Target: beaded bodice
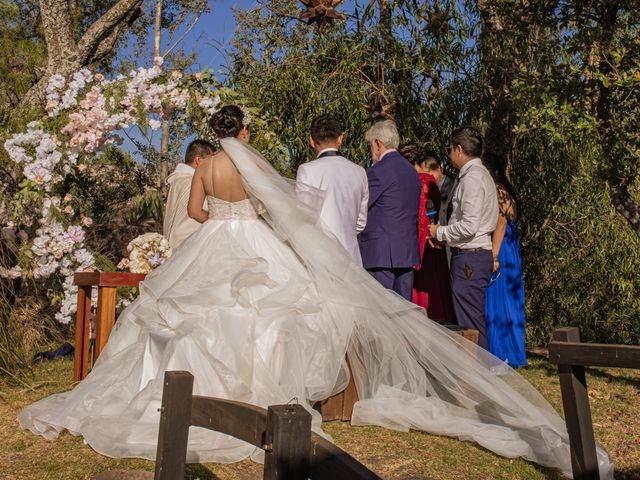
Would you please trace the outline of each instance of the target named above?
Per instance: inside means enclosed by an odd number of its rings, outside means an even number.
[[[259,217],[258,212],[249,198],[234,202],[230,202],[208,195],[207,197],[207,201],[209,212],[209,218],[215,220],[236,219],[247,220],[258,219]]]

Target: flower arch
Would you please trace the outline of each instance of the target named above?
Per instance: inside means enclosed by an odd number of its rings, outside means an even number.
[[[211,70],[187,75],[177,71],[167,72],[162,69],[162,58],[156,57],[151,68],[142,67],[112,79],[86,69],[76,72],[69,81],[60,75],[51,76],[47,89],[46,117],[29,123],[24,132],[16,133],[4,142],[4,148],[19,171],[19,189],[9,206],[0,205],[3,215],[3,237],[11,239],[16,263],[10,268],[0,267],[0,277],[12,279],[25,278],[44,279],[57,275],[63,276],[63,291],[54,302],[61,305],[55,319],[64,324],[69,324],[76,309],[77,288],[73,284],[73,272],[95,269],[95,257],[85,243],[86,229],[93,223],[91,218],[74,211],[69,202],[70,196],[63,188],[67,176],[84,170],[105,146],[121,144],[122,140],[118,132],[136,126],[146,129],[158,130],[164,117],[176,122],[189,122],[198,136],[212,138],[207,121],[223,102],[242,103],[239,94],[221,85]],[[284,147],[276,141],[265,120],[261,120],[256,108],[246,107],[272,154],[284,154]],[[23,221],[26,210],[37,213],[35,221]]]

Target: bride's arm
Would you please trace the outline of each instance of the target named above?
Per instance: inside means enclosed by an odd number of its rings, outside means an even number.
[[[208,212],[202,208],[206,197],[201,172],[201,168],[199,167],[193,176],[187,210],[189,217],[203,224],[208,218]]]

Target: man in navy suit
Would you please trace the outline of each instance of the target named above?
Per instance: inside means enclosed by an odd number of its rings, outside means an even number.
[[[397,152],[399,136],[396,124],[388,119],[374,124],[365,135],[375,164],[367,170],[369,188],[368,217],[367,225],[360,235],[359,240],[363,266],[384,286],[411,301],[413,282],[413,266],[420,263],[417,229],[417,220],[421,186],[417,172],[409,162]]]

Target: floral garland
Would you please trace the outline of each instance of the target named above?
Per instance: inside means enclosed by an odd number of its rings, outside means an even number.
[[[162,58],[156,57],[152,68],[140,68],[110,80],[84,69],[74,74],[69,81],[60,75],[55,75],[50,78],[46,91],[48,117],[29,123],[25,132],[15,134],[3,144],[12,161],[22,169],[21,189],[14,198],[13,211],[7,214],[5,205],[0,205],[0,221],[5,224],[1,231],[3,239],[10,238],[14,243],[18,263],[11,268],[0,268],[0,277],[12,279],[25,278],[43,279],[58,274],[62,275],[64,292],[56,319],[62,323],[69,323],[76,309],[77,287],[73,285],[73,272],[95,270],[95,258],[85,246],[85,227],[91,226],[92,219],[76,213],[70,204],[71,196],[60,191],[67,176],[75,171],[82,172],[95,154],[109,144],[120,144],[122,140],[115,132],[136,125],[155,130],[161,126],[161,119],[185,113],[204,132],[207,118],[218,110],[223,94],[233,99],[235,93],[220,87],[213,75],[207,71],[185,76],[180,72],[163,73]],[[37,205],[38,218],[34,220],[23,213],[32,208]],[[32,231],[33,238],[29,238],[28,231]]]

